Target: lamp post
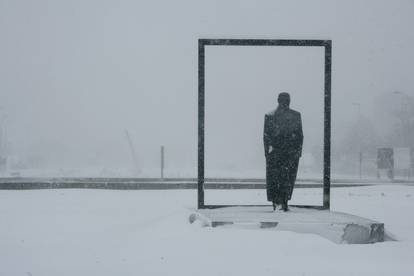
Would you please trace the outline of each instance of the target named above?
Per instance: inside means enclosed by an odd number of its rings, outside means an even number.
[[[352,104],[358,107],[358,131],[359,149],[359,178],[362,179],[362,161],[363,157],[362,157],[361,132],[361,104],[359,103],[354,103],[356,102],[352,103]]]
[[[160,157],[160,164],[161,162],[160,167],[161,178],[163,181],[164,177],[164,146],[161,146]]]
[[[409,180],[411,173],[413,166],[412,161],[414,163],[411,151],[413,151],[412,137],[414,137],[413,133],[414,119],[414,99],[410,96],[403,92],[399,91],[395,91],[391,93],[399,96],[401,100],[400,110],[397,113],[401,122],[401,142],[403,147],[408,149],[409,159],[409,165],[407,171],[407,176]],[[412,108],[412,110],[409,109]]]
[[[405,147],[410,147],[409,143],[411,131],[409,108],[410,101],[414,100],[409,96],[403,92],[399,91],[394,91],[393,94],[398,95],[399,95],[401,99],[400,116],[402,132],[401,133],[401,138],[402,146]]]
[[[4,114],[3,109],[4,108],[0,107],[0,173],[7,170],[7,154],[8,148],[7,150],[8,142],[6,124],[7,117],[5,113]]]

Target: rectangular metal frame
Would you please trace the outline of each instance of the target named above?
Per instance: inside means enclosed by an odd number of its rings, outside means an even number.
[[[324,65],[324,156],[323,187],[323,206],[311,205],[297,205],[297,207],[301,207],[319,209],[330,209],[330,167],[331,145],[331,75],[332,53],[332,40],[294,40],[290,39],[286,40],[260,39],[199,39],[198,42],[198,209],[211,208],[217,208],[235,206],[269,206],[267,205],[204,205],[204,143],[205,131],[204,127],[205,119],[205,46],[277,46],[324,47],[325,52],[324,57],[325,60]]]

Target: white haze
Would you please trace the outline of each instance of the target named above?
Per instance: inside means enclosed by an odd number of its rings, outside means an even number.
[[[222,167],[229,173],[244,172],[248,170],[261,170],[263,175],[265,170],[263,139],[264,115],[277,107],[277,94],[282,91],[288,91],[291,95],[291,108],[301,112],[305,138],[304,142],[303,151],[309,154],[315,146],[321,155],[323,150],[324,100],[324,47],[247,47],[233,46],[229,47],[215,46],[208,46],[205,53],[206,61],[206,78],[205,82],[206,112],[205,132],[206,140],[206,170],[207,176],[216,176]]]
[[[414,58],[412,47],[414,41],[413,22],[414,2],[409,1],[50,1],[0,1],[0,100],[1,124],[7,131],[7,155],[23,168],[44,171],[66,170],[69,175],[77,168],[117,171],[133,167],[124,129],[131,134],[142,168],[149,170],[158,168],[160,144],[166,147],[166,166],[171,175],[196,176],[197,158],[197,38],[331,39],[333,43],[332,114],[332,144],[339,142],[357,118],[357,107],[352,103],[360,103],[362,115],[371,119],[377,129],[382,126],[372,115],[376,96],[401,90],[408,95],[414,94],[412,77]],[[292,108],[302,112],[305,136],[305,150],[321,146],[323,67],[322,51],[317,49],[236,49],[232,47],[217,49],[207,49],[206,64],[206,170],[213,175],[215,170],[263,170],[262,140],[263,115],[275,107],[277,92],[286,91],[292,93]]]

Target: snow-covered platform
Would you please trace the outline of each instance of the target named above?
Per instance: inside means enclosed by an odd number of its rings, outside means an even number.
[[[384,241],[385,237],[384,224],[379,222],[349,214],[325,210],[320,210],[290,207],[290,212],[285,212],[277,210],[273,211],[272,207],[247,207],[229,207],[214,209],[200,209],[190,215],[189,220],[192,223],[197,220],[201,221],[203,226],[218,227],[243,227],[272,228],[276,230],[289,231],[304,233],[316,234],[328,239],[336,243],[360,244],[380,242]]]

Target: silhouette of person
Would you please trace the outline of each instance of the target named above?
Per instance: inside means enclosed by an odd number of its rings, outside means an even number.
[[[283,211],[288,211],[288,202],[291,198],[297,174],[299,159],[302,153],[303,137],[301,114],[298,112],[289,108],[290,102],[290,94],[283,92],[278,95],[278,105],[276,109],[266,114],[264,121],[264,132],[263,137],[266,162],[266,178],[267,200],[272,202],[274,211],[280,203]]]

